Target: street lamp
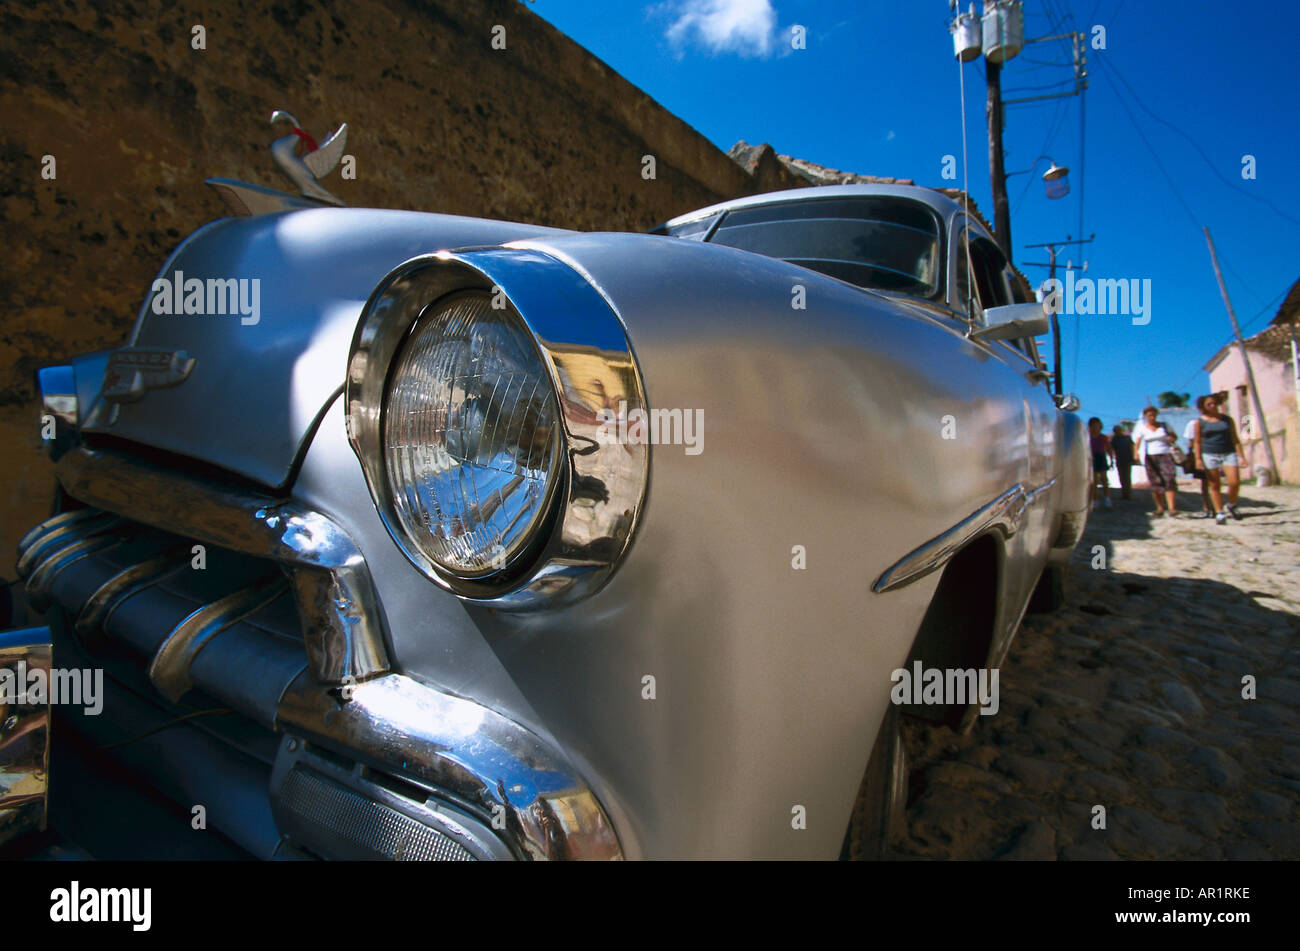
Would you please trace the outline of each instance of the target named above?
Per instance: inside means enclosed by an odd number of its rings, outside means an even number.
[[[1009,178],[1018,174],[1024,174],[1032,172],[1040,160],[1046,158],[1049,162],[1049,167],[1041,176],[1046,188],[1046,196],[1050,199],[1062,198],[1069,193],[1069,184],[1068,180],[1069,168],[1065,166],[1058,166],[1049,155],[1039,155],[1034,161],[1029,168],[1007,173],[1005,177]]]

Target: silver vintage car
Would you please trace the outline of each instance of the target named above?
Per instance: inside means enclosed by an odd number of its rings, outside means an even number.
[[[936,190],[906,186],[818,186],[734,200],[678,218],[648,234],[590,234],[428,213],[332,207],[335,202],[215,179],[238,214],[205,225],[181,243],[148,289],[127,345],[39,371],[43,421],[59,484],[54,512],[23,538],[18,567],[37,624],[0,642],[0,665],[104,672],[100,710],[58,702],[18,707],[34,736],[92,749],[168,799],[190,839],[265,858],[404,859],[827,858],[882,855],[902,813],[907,768],[901,713],[968,729],[980,712],[973,697],[896,703],[898,672],[996,669],[1032,600],[1052,608],[1086,519],[1090,464],[1075,401],[1051,394],[1035,340],[1049,328],[977,215]],[[7,761],[0,805],[29,819],[40,811],[48,765],[31,751]]]

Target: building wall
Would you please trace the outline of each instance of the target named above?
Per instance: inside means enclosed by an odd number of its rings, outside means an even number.
[[[1300,422],[1297,418],[1296,397],[1290,361],[1279,361],[1257,351],[1250,351],[1251,362],[1275,457],[1283,480],[1292,483],[1300,481]],[[1229,391],[1228,405],[1222,411],[1234,418],[1241,432],[1243,446],[1246,450],[1250,472],[1257,465],[1267,465],[1267,455],[1263,446],[1262,427],[1255,425],[1252,438],[1245,422],[1255,416],[1254,403],[1249,393],[1247,373],[1238,348],[1232,347],[1210,373],[1210,392]]]
[[[790,184],[756,180],[696,131],[516,0],[248,0],[186,7],[155,0],[106,3],[64,1],[0,7],[0,144],[5,180],[0,192],[0,421],[0,563],[12,566],[16,539],[47,512],[54,482],[37,437],[32,373],[69,355],[121,345],[157,268],[187,233],[228,211],[202,179],[221,175],[285,189],[268,153],[271,110],[288,109],[319,139],[347,120],[356,180],[332,174],[322,183],[350,205],[439,211],[589,230],[645,230],[675,215],[733,196]],[[491,47],[495,26],[504,29],[505,50]],[[194,25],[204,27],[204,49],[194,49]],[[655,177],[643,176],[646,155],[656,158]],[[53,156],[55,178],[42,177],[46,156]]]

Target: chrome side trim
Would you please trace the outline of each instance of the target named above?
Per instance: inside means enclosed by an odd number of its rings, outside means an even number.
[[[117,605],[127,598],[162,581],[186,567],[191,557],[187,546],[176,546],[149,559],[126,568],[104,581],[85,602],[78,614],[74,626],[78,633],[85,636],[98,629]]]
[[[69,542],[88,538],[105,529],[115,527],[122,520],[116,516],[91,509],[78,510],[92,515],[50,526],[57,516],[32,531],[41,531],[25,548],[20,545],[21,553],[16,566],[17,574],[23,578],[29,577],[40,563],[56,550],[66,546]],[[34,533],[29,532],[24,541]]]
[[[276,574],[200,608],[185,618],[170,632],[154,654],[148,670],[149,678],[162,695],[172,702],[177,702],[193,685],[189,673],[195,657],[216,635],[270,603],[288,588],[283,576]]]
[[[954,554],[978,535],[992,528],[1002,531],[1005,536],[1011,536],[1018,531],[1028,508],[1039,500],[1057,482],[1055,478],[1029,491],[1019,483],[948,530],[926,542],[905,556],[881,574],[872,587],[873,592],[882,593],[904,586],[944,566]]]
[[[277,722],[286,731],[366,760],[369,764],[451,796],[455,803],[489,824],[507,842],[517,857],[528,859],[617,859],[623,856],[613,827],[598,801],[570,765],[537,735],[498,713],[465,698],[452,696],[402,675],[389,674],[346,689],[347,700],[301,676],[286,691],[278,711]]]
[[[556,607],[591,595],[608,581],[630,546],[646,503],[651,453],[647,437],[616,439],[608,428],[635,429],[647,412],[645,386],[622,321],[601,293],[570,265],[539,249],[509,247],[437,253],[412,259],[398,266],[379,284],[364,307],[351,345],[345,394],[348,439],[359,460],[377,512],[400,551],[430,580],[466,601],[509,611]],[[484,578],[465,579],[444,570],[410,539],[397,518],[383,458],[383,404],[388,371],[407,334],[426,307],[452,293],[469,290],[499,294],[528,329],[550,377],[562,423],[564,464],[553,505],[556,527],[533,555]]]
[[[68,544],[52,552],[37,564],[26,582],[26,591],[29,602],[39,611],[44,611],[50,604],[50,588],[59,574],[69,566],[95,553],[122,543],[125,539],[119,535],[94,535]]]
[[[162,469],[117,452],[80,447],[67,453],[56,466],[56,473],[65,490],[76,499],[154,527],[242,553],[276,561],[286,570],[297,599],[309,664],[318,680],[331,684],[351,683],[390,669],[382,628],[382,616],[361,552],[344,530],[323,514],[306,509],[294,501],[222,486],[199,478]]]

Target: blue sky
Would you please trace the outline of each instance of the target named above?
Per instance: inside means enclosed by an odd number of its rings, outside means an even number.
[[[1025,0],[1027,37],[1105,26],[1106,50],[1090,49],[1082,150],[1080,97],[1007,107],[1005,139],[1007,171],[1026,168],[1043,152],[1071,169],[1071,195],[1048,201],[1037,172],[1009,178],[1015,259],[1035,284],[1047,270],[1023,265],[1048,258],[1022,246],[1081,234],[1097,233],[1093,245],[1061,254],[1088,261],[1087,277],[1151,279],[1151,323],[1141,327],[1120,316],[1062,316],[1066,388],[1083,398],[1085,412],[1110,422],[1137,414],[1148,398],[1168,389],[1198,395],[1209,387],[1202,367],[1231,334],[1201,227],[1213,233],[1235,308],[1247,334],[1263,329],[1300,271],[1300,111],[1297,107],[1300,2],[1263,0],[1230,6],[1204,0],[1170,4],[1131,0]],[[952,53],[947,0],[616,0],[538,0],[531,7],[724,150],[741,138],[835,168],[940,185],[943,155],[962,155],[958,67]],[[992,219],[984,112],[985,89],[983,59],[965,66],[969,190],[982,211]],[[1071,78],[1066,43],[1035,43],[1002,71],[1007,98],[1066,89],[1070,84],[1016,93]],[[806,26],[807,49],[790,51],[790,26]],[[1242,180],[1244,155],[1255,156],[1256,179]]]

